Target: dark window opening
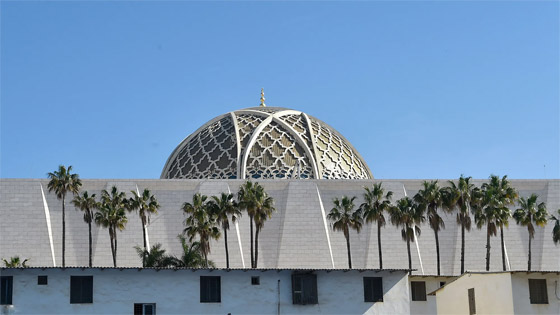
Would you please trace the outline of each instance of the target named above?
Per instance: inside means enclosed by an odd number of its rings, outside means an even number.
[[[308,304],[318,304],[317,279],[316,274],[292,274],[292,292],[293,304],[305,305]]]
[[[530,303],[533,304],[548,304],[548,297],[546,279],[528,279],[529,283]]]
[[[364,302],[383,302],[383,292],[382,277],[363,277],[364,291]]]
[[[258,276],[254,276],[252,277],[251,278],[251,284],[254,285],[260,285],[260,277]]]
[[[446,283],[447,282],[440,282],[440,287],[443,287]]]
[[[476,314],[475,295],[475,293],[474,288],[470,288],[469,290],[468,288],[468,294],[469,310],[469,314],[472,315]]]
[[[70,303],[73,304],[89,303],[93,303],[93,276],[70,276]]]
[[[36,284],[41,285],[47,285],[48,283],[48,277],[46,276],[38,276],[38,283]]]
[[[221,303],[221,282],[219,276],[200,276],[200,303]]]
[[[427,300],[426,291],[426,283],[423,281],[411,281],[412,301],[425,301]]]
[[[156,304],[154,303],[135,303],[134,306],[134,315],[155,315],[156,313]]]
[[[0,279],[0,286],[1,284],[0,293],[0,305],[11,305],[12,303],[13,281],[13,277],[11,276],[1,276]]]

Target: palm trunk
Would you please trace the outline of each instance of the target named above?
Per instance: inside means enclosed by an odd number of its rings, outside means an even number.
[[[224,241],[225,245],[226,263],[226,268],[228,269],[230,268],[229,261],[228,243],[227,236],[227,230],[224,226],[223,231],[224,229]]]
[[[259,226],[256,227],[255,236],[255,252],[254,263],[254,267],[252,268],[257,268],[258,266],[258,239],[260,230]]]
[[[113,228],[114,232],[114,244],[115,242],[114,249],[115,250],[114,257],[114,267],[117,267],[117,234],[116,227]]]
[[[251,268],[255,268],[254,263],[254,256],[253,231],[253,217],[254,216],[250,215],[250,245],[251,263]]]
[[[409,272],[409,276],[412,272],[412,264],[410,248],[410,241],[407,236],[407,246],[408,260]]]
[[[111,250],[113,261],[114,267],[116,267],[115,249],[114,239],[113,230],[111,226],[109,226],[110,241],[111,245]]]
[[[345,231],[345,235],[347,248],[348,260],[349,269],[352,269],[351,252],[351,250],[349,238],[349,232]]]
[[[88,222],[89,234],[89,267],[92,267],[92,239],[91,224],[91,220]],[[89,217],[91,218],[91,216]]]
[[[146,253],[148,253],[147,243],[146,236],[146,231],[145,224],[146,226],[145,218],[143,217],[141,217],[142,224],[143,240],[144,250],[144,254],[142,258],[143,267],[145,267],[146,261]]]
[[[63,193],[62,198],[62,267],[65,267],[65,196]]]
[[[500,226],[501,244],[502,257],[503,271],[506,271],[506,267],[505,250],[505,246],[503,232],[503,226]]]
[[[461,222],[461,276],[464,272],[464,268],[465,252],[465,227],[464,222]]]
[[[439,277],[440,273],[440,256],[439,239],[437,230],[434,230],[435,236],[436,249],[437,265],[437,274]]]
[[[378,221],[378,241],[379,260],[379,269],[383,269],[382,256],[381,238],[381,222]]]
[[[528,271],[531,271],[531,241],[532,237],[530,235],[529,239],[528,248]]]
[[[486,247],[487,251],[486,256],[486,271],[489,271],[490,265],[490,226],[489,224],[491,223],[487,223],[487,242]]]

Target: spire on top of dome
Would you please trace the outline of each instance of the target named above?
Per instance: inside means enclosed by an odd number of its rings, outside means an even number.
[[[264,94],[264,90],[265,89],[261,88],[261,92],[260,105],[262,107],[266,107]]]

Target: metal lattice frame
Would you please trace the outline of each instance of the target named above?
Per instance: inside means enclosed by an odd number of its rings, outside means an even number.
[[[298,178],[321,179],[369,179],[373,178],[369,169],[359,154],[345,138],[324,122],[298,111],[275,107],[255,107],[228,113],[215,118],[207,123],[181,142],[168,159],[160,178],[202,179],[207,178],[222,179],[243,178]]]

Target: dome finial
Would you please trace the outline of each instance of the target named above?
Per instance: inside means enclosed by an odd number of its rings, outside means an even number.
[[[261,92],[260,105],[262,107],[266,107],[264,94],[264,90],[265,89],[261,88]]]

